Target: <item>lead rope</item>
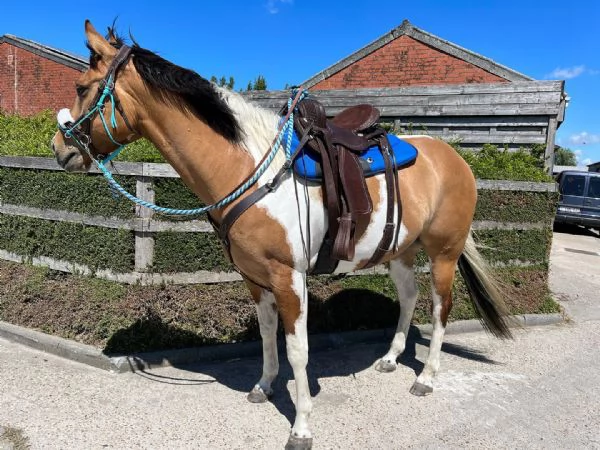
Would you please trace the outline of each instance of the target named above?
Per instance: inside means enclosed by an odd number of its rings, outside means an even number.
[[[108,82],[101,97],[93,109],[69,129],[65,131],[65,136],[74,138],[89,155],[106,179],[112,189],[131,201],[137,204],[163,214],[174,215],[199,215],[230,204],[247,191],[264,173],[275,157],[281,146],[281,141],[287,133],[285,150],[286,166],[291,162],[292,154],[291,145],[293,129],[293,117],[296,104],[308,94],[304,89],[294,90],[288,101],[288,113],[281,123],[276,139],[267,156],[249,179],[234,191],[214,204],[194,209],[178,209],[162,207],[139,198],[125,190],[113,177],[112,173],[108,170],[104,164],[112,160],[126,146],[117,142],[113,137],[102,113],[106,96],[111,98],[111,121],[112,129],[116,128],[114,99]],[[108,136],[112,142],[120,146],[114,152],[101,159],[94,158],[89,149],[89,144],[77,140],[72,130],[95,112],[99,110],[102,123]]]

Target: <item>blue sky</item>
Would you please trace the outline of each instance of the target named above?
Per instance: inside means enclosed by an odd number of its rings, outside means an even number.
[[[600,0],[532,1],[415,0],[408,2],[397,0],[360,1],[346,0],[319,1],[311,0],[234,0],[226,2],[184,1],[91,1],[58,3],[38,0],[22,1],[4,1],[0,18],[0,34],[11,34],[85,56],[83,24],[86,17],[103,33],[118,15],[118,28],[124,35],[130,31],[141,45],[180,65],[191,68],[207,78],[213,75],[235,78],[237,88],[244,87],[260,73],[266,78],[269,89],[281,89],[287,84],[300,83],[330,65],[347,56],[401,24],[405,18],[419,28],[485,56],[536,79],[566,79],[566,92],[571,97],[564,122],[557,132],[557,143],[575,151],[581,164],[600,160]]]

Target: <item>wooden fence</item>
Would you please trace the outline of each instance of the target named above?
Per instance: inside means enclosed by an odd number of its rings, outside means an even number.
[[[513,149],[539,144],[546,146],[545,163],[547,170],[551,173],[553,162],[556,130],[564,119],[566,104],[566,95],[564,91],[564,81],[525,81],[516,82],[413,87],[342,90],[320,90],[310,91],[311,95],[321,101],[327,108],[328,114],[335,115],[345,107],[360,103],[371,103],[379,108],[384,119],[394,123],[397,132],[424,134],[440,137],[448,141],[455,141],[465,148],[479,148],[484,144],[495,144]],[[244,94],[250,101],[272,110],[279,110],[289,95],[289,91],[256,91]]]
[[[131,219],[110,218],[48,208],[39,208],[21,205],[3,203],[0,197],[0,214],[88,225],[97,227],[130,230],[135,234],[135,263],[133,272],[125,273],[117,273],[110,270],[101,270],[93,271],[88,267],[67,261],[58,260],[43,256],[31,258],[25,255],[19,255],[3,250],[0,242],[0,259],[21,262],[28,261],[35,265],[46,266],[52,269],[66,272],[88,274],[94,273],[96,277],[127,283],[155,284],[164,282],[177,284],[198,283],[212,283],[242,280],[236,272],[221,272],[201,271],[190,273],[153,273],[151,269],[154,259],[154,233],[168,231],[183,233],[212,233],[213,229],[208,222],[201,220],[191,220],[183,222],[168,222],[155,219],[152,210],[136,206],[135,217]],[[116,162],[114,171],[122,175],[136,177],[136,196],[151,202],[154,201],[154,180],[158,178],[178,178],[177,173],[167,164]],[[555,183],[543,183],[478,180],[478,189],[542,192],[555,192]],[[0,160],[0,167],[57,171],[63,170],[56,164],[55,159],[30,157],[12,157],[2,156]],[[522,230],[543,229],[548,227],[548,223],[507,223],[487,220],[474,222],[474,229],[483,230],[493,229],[500,230]],[[358,273],[382,273],[383,269],[379,267]]]

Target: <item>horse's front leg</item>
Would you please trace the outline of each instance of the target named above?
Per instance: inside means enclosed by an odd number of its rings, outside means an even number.
[[[286,335],[286,346],[288,359],[293,370],[296,389],[296,416],[286,448],[298,450],[312,448],[312,435],[309,425],[309,419],[312,408],[312,403],[306,369],[308,361],[307,316],[307,307],[308,295],[306,285],[306,274],[289,269],[278,272],[273,284],[273,290]]]
[[[273,392],[271,385],[278,373],[279,369],[277,342],[277,331],[278,323],[277,308],[274,295],[270,292],[263,289],[249,282],[247,282],[253,297],[256,302],[257,313],[263,349],[263,370],[261,378],[248,395],[248,400],[253,403],[261,403],[266,402]]]

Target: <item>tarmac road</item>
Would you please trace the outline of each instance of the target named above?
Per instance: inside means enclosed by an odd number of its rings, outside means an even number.
[[[514,341],[499,341],[481,332],[447,335],[433,395],[419,399],[408,392],[426,356],[428,338],[413,330],[408,350],[396,372],[382,375],[371,366],[386,350],[387,342],[313,353],[308,367],[314,404],[312,419],[315,449],[484,448],[600,448],[600,291],[600,239],[593,236],[556,233],[551,258],[551,285],[573,320],[565,324],[528,328],[517,332]],[[165,368],[133,374],[115,374],[0,340],[0,425],[21,429],[34,449],[255,449],[278,449],[285,445],[295,410],[289,392],[294,390],[289,367],[282,354],[282,370],[272,402],[260,405],[248,403],[244,396],[260,375],[260,359],[247,359],[178,368]]]

